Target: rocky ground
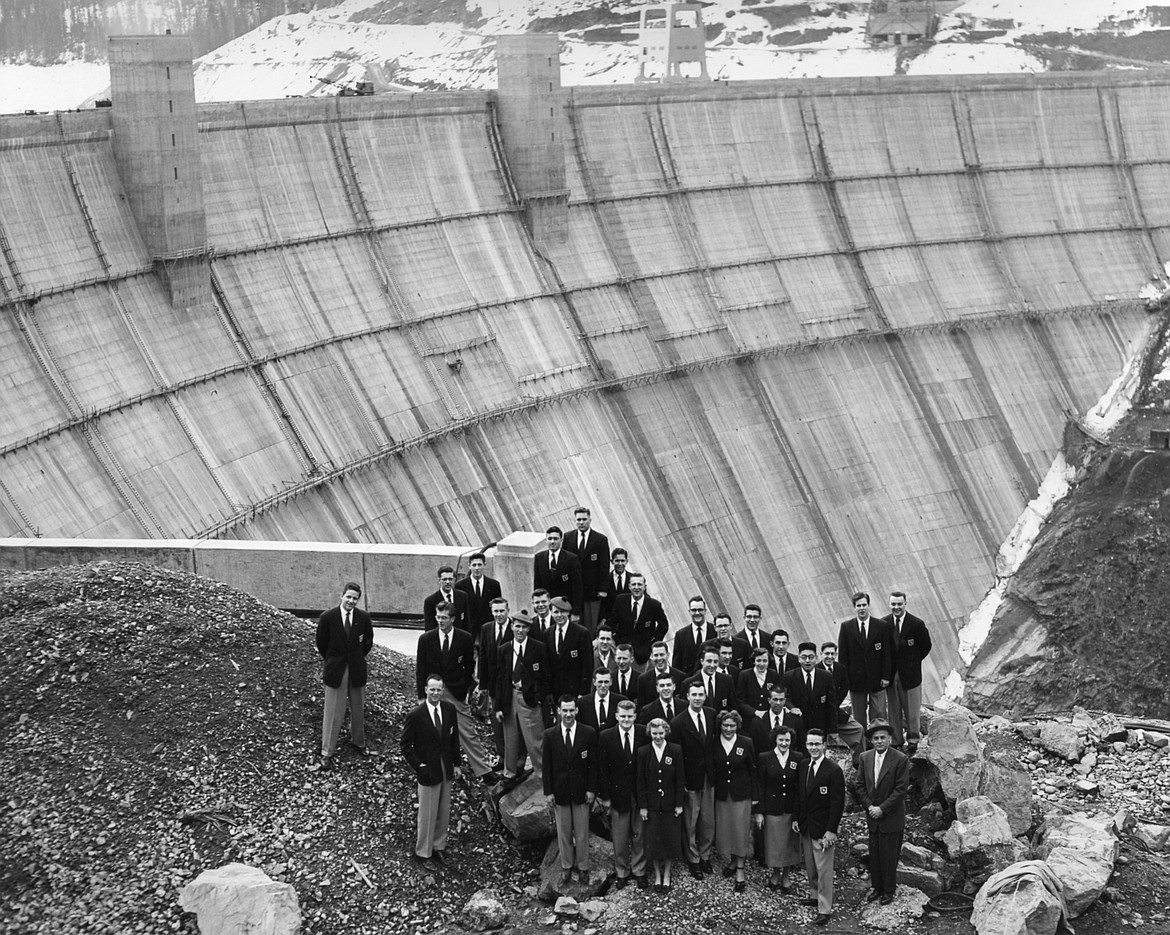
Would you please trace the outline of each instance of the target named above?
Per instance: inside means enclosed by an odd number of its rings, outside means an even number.
[[[204,869],[232,861],[247,862],[296,887],[308,934],[457,932],[465,900],[484,885],[496,888],[511,912],[508,929],[519,932],[575,931],[600,935],[635,932],[793,932],[807,930],[811,911],[764,889],[765,870],[752,868],[747,896],[737,896],[721,876],[698,882],[681,873],[671,894],[659,897],[632,889],[605,896],[606,913],[595,922],[557,916],[534,899],[543,845],[518,845],[499,831],[482,788],[462,782],[457,789],[451,870],[421,869],[409,859],[414,825],[414,783],[395,746],[403,715],[414,702],[412,664],[400,656],[375,648],[367,713],[370,736],[383,755],[370,761],[347,754],[335,774],[310,773],[319,740],[321,692],[312,626],[211,581],[141,565],[106,563],[0,576],[0,768],[0,933],[197,932],[195,920],[178,908],[177,891]],[[1141,821],[1170,822],[1167,750],[1135,735],[1124,749],[1097,745],[1093,768],[1057,756],[1007,723],[984,724],[984,739],[1029,760],[1039,801],[1045,810],[1128,808]],[[1113,935],[1121,925],[1170,932],[1170,866],[1164,853],[1151,853],[1130,834],[1108,897],[1076,922],[1079,935]],[[864,822],[854,813],[846,818],[838,860],[838,908],[829,931],[859,931],[864,874],[851,846],[864,840]],[[898,920],[896,932],[972,932],[964,912]],[[946,817],[929,808],[912,818],[909,840],[934,850]],[[1100,788],[1091,799],[1076,791],[1075,781],[1089,776]]]

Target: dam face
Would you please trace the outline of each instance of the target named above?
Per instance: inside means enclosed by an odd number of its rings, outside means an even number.
[[[957,656],[955,630],[993,581],[995,552],[1059,450],[1065,418],[1095,404],[1151,327],[1134,295],[1170,255],[1170,79],[1094,74],[563,89],[537,74],[499,92],[432,93],[193,106],[194,132],[140,145],[196,153],[207,242],[177,250],[141,216],[151,197],[165,216],[170,195],[143,182],[142,154],[118,150],[111,111],[0,119],[0,536],[220,537],[373,542],[476,543],[570,519],[573,504],[590,504],[596,526],[629,551],[677,625],[693,592],[739,619],[743,601],[762,603],[765,627],[831,639],[855,589],[869,590],[882,613],[889,588],[903,588],[936,637],[926,692],[933,697]],[[146,93],[136,107],[165,107]]]

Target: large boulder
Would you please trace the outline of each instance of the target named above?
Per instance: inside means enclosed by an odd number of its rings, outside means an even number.
[[[613,847],[611,842],[591,833],[589,842],[590,868],[588,880],[584,882],[579,881],[575,872],[569,880],[563,879],[564,874],[560,866],[558,842],[550,842],[540,868],[540,882],[537,893],[538,898],[545,901],[554,901],[563,896],[571,897],[579,903],[587,901],[601,892],[613,867]]]
[[[1032,780],[1029,772],[1014,754],[1006,750],[992,750],[985,753],[977,787],[978,794],[987,797],[1005,811],[1013,835],[1024,835],[1032,825]]]
[[[203,871],[195,880],[183,887],[179,896],[180,905],[186,912],[196,912],[200,935],[234,935],[245,932],[249,935],[295,935],[300,931],[301,915],[296,892],[290,884],[274,881],[260,869],[237,863],[230,863],[219,868]]]
[[[956,819],[943,835],[943,842],[950,857],[958,862],[965,880],[965,891],[972,892],[993,875],[1028,857],[1028,847],[1014,838],[1006,812],[984,795],[961,800],[956,806]]]
[[[934,896],[946,890],[953,875],[953,865],[949,865],[940,855],[926,848],[918,846],[910,842],[905,842],[902,847],[899,864],[897,868],[897,882],[920,890],[930,896]]]
[[[1086,750],[1085,737],[1083,730],[1072,724],[1058,721],[1046,721],[1041,726],[1039,741],[1044,749],[1061,757],[1070,762],[1076,762],[1080,760]]]
[[[918,919],[925,915],[927,903],[930,897],[920,890],[907,887],[896,888],[894,900],[889,905],[869,904],[864,907],[860,916],[861,925],[884,931],[903,932],[907,931],[909,921]]]
[[[542,782],[533,775],[499,799],[498,807],[501,822],[513,836],[522,841],[539,841],[555,836],[555,812],[544,793]]]
[[[931,787],[932,775],[922,767],[928,763],[937,773],[937,782],[948,802],[954,802],[977,794],[982,764],[982,745],[977,738],[969,713],[963,708],[957,706],[937,711],[929,731],[913,757],[915,782],[922,799],[929,800],[935,797]]]
[[[1103,893],[1112,874],[1119,851],[1119,842],[1113,831],[1114,823],[1112,816],[1089,816],[1080,813],[1070,816],[1060,815],[1047,818],[1038,832],[1035,848],[1036,855],[1045,861],[1063,884],[1064,894],[1070,917],[1074,918],[1084,913]]]
[[[465,927],[473,931],[485,931],[501,928],[508,919],[508,911],[495,889],[481,889],[471,896],[463,908],[463,918]]]
[[[1064,913],[1061,896],[1044,882],[1050,875],[1041,862],[1030,861],[1006,868],[989,879],[976,894],[970,921],[979,935],[1055,935]]]

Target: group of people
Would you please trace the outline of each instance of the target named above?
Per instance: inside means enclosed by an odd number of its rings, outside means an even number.
[[[479,552],[469,558],[469,575],[458,580],[452,567],[439,568],[439,589],[424,601],[424,629],[416,654],[416,687],[420,703],[405,720],[400,749],[418,778],[419,810],[415,859],[443,863],[452,788],[463,757],[482,783],[514,785],[535,774],[554,808],[561,869],[566,877],[589,875],[589,814],[596,800],[609,812],[618,887],[670,889],[672,861],[682,859],[696,879],[712,873],[715,854],[724,857],[722,872],[738,893],[746,889],[746,862],[755,855],[771,869],[768,888],[788,893],[792,868],[805,865],[819,924],[826,924],[832,911],[834,846],[845,803],[845,773],[825,751],[836,740],[851,747],[859,799],[865,807],[870,836],[871,899],[893,899],[909,772],[908,759],[920,740],[921,664],[932,646],[924,621],[907,612],[904,593],[891,592],[888,617],[871,618],[869,594],[853,594],[853,615],[840,626],[837,641],[792,643],[786,629],[765,630],[759,605],[747,604],[738,632],[725,612],[711,617],[701,595],[688,601],[689,621],[672,635],[663,605],[647,593],[645,574],[629,570],[629,555],[591,527],[590,511],[578,506],[569,536],[555,525],[546,531],[546,548],[534,557],[531,608],[512,612]],[[367,616],[355,608],[361,589],[347,584],[340,606],[320,617],[317,644],[325,660],[326,696],[321,768],[330,768],[348,696],[353,744],[366,753],[360,722],[364,656],[373,640]],[[495,751],[490,754],[477,728],[477,714],[491,721]]]

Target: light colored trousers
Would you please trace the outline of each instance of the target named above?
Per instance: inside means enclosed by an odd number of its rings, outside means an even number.
[[[887,701],[890,722],[893,733],[893,744],[900,746],[907,741],[916,743],[921,740],[920,719],[922,689],[920,685],[908,690],[903,684],[899,676],[895,675],[894,681],[886,689]]]
[[[715,804],[713,787],[708,781],[700,791],[686,790],[683,815],[684,823],[683,851],[687,862],[693,864],[705,859],[710,861],[715,833]]]
[[[887,689],[875,693],[871,693],[850,691],[853,718],[859,722],[863,732],[871,720],[875,718],[886,718],[887,714]],[[861,746],[863,750],[868,748],[868,744],[863,737]]]
[[[586,803],[555,806],[555,817],[561,870],[570,870],[575,867],[580,870],[589,870],[589,825],[590,805]]]
[[[813,840],[810,836],[802,834],[801,841],[805,867],[810,886],[815,888],[817,896],[817,910],[819,914],[828,914],[832,912],[834,862],[835,848],[831,847],[823,850],[813,846]]]
[[[620,812],[610,807],[611,840],[613,845],[615,865],[618,878],[628,877],[631,873],[635,876],[642,876],[646,875],[647,863],[644,852],[644,840],[640,810],[636,807],[626,812]]]
[[[467,759],[472,772],[478,778],[492,771],[484,747],[476,729],[474,717],[467,702],[458,699],[444,686],[442,700],[449,702],[456,708],[458,715],[458,729],[461,748]]]
[[[504,775],[510,778],[515,775],[513,768],[519,762],[523,762],[525,747],[533,765],[533,777],[540,779],[542,774],[543,715],[540,705],[530,707],[524,702],[523,693],[514,687],[512,701],[512,715],[505,715],[503,722],[505,750],[504,761]]]
[[[428,858],[435,852],[446,849],[450,814],[451,788],[451,780],[447,779],[436,785],[417,785],[419,804],[417,823],[417,835],[415,852],[419,857]]]
[[[350,714],[350,740],[358,747],[365,747],[364,722],[364,699],[365,687],[350,688],[347,668],[339,685],[336,689],[325,684],[324,707],[322,733],[322,755],[328,757],[335,755],[348,700]]]

